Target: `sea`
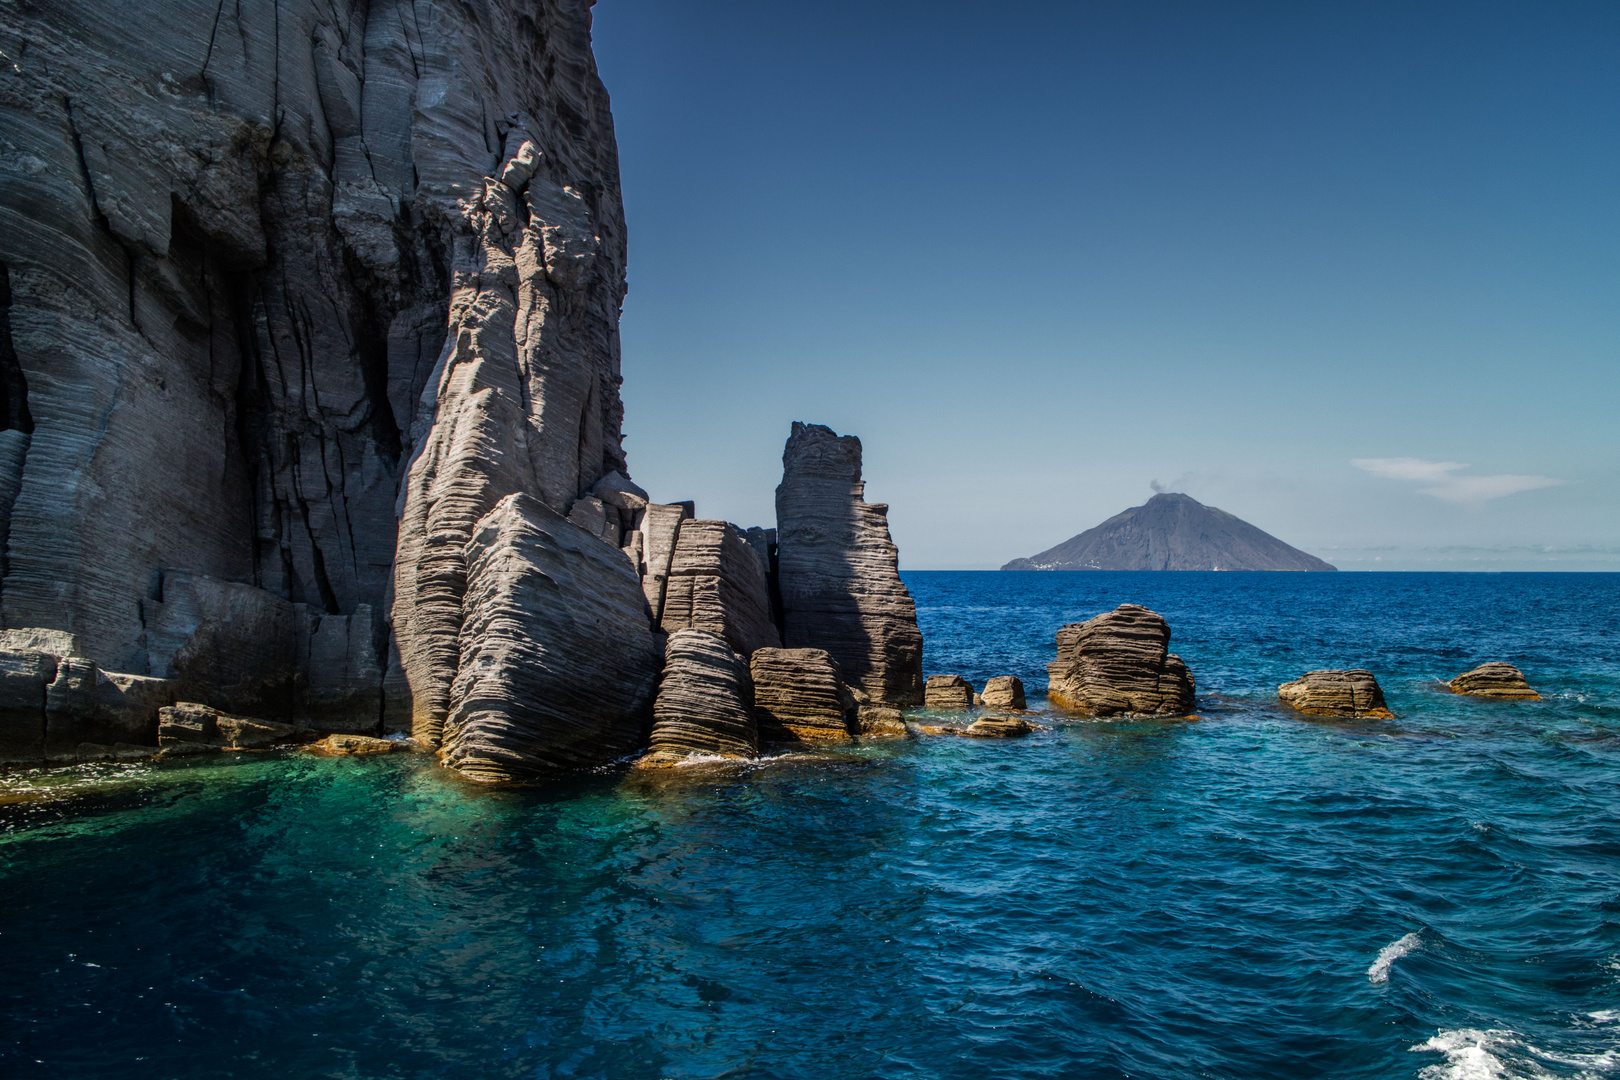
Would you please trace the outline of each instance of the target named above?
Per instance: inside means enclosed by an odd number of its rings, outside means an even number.
[[[646,777],[618,765],[533,788],[479,788],[412,754],[334,760],[286,751],[12,774],[0,780],[0,1075],[10,1078],[815,1078],[1620,1078],[1620,574],[1243,574],[908,572],[932,673],[1021,676],[1039,729],[1021,740],[923,736]],[[1196,718],[1086,721],[1041,711],[1055,630],[1129,601],[1163,613],[1198,685]],[[1397,719],[1361,722],[1304,718],[1279,706],[1276,685],[1313,668],[1359,666],[1377,674]],[[1491,702],[1446,694],[1442,681],[1488,659],[1516,663],[1545,697],[1540,702]]]

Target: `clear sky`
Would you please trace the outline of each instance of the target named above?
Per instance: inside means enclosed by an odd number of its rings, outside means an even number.
[[[1154,484],[1223,508],[1344,569],[1620,569],[1620,3],[1240,2],[973,3],[818,0],[599,0],[594,45],[615,112],[629,230],[630,286],[623,322],[627,447],[632,474],[659,500],[696,499],[700,516],[769,525],[789,423],[804,419],[863,439],[868,499],[887,503],[904,568],[983,568],[1041,550],[1151,496]]]

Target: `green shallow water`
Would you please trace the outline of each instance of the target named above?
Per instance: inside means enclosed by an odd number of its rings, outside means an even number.
[[[1056,722],[1024,740],[906,739],[745,768],[637,775],[611,768],[530,791],[474,788],[413,755],[348,760],[268,753],[11,776],[0,787],[0,1071],[15,1077],[1616,1077],[1620,1064],[1620,576],[910,574],[934,670],[1019,674],[1036,690],[1055,627],[1131,599],[1164,611],[1200,684],[1200,721]],[[1376,670],[1400,720],[1362,725],[1302,721],[1274,705],[1275,683],[1330,661]],[[1549,696],[1526,706],[1441,694],[1432,679],[1494,657],[1516,661]]]

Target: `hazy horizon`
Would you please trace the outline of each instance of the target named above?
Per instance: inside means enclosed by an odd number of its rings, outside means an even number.
[[[629,229],[630,285],[623,323],[627,448],[632,474],[660,500],[695,499],[701,516],[769,525],[783,442],[796,419],[862,438],[869,500],[886,503],[905,569],[989,568],[1044,550],[1163,490],[1185,491],[1343,569],[1620,569],[1620,438],[1615,431],[1620,152],[1620,87],[1611,76],[1620,9],[1594,3],[1358,5],[1016,4],[988,18],[982,5],[889,3],[768,6],[688,0],[600,0],[595,51],[614,105]]]

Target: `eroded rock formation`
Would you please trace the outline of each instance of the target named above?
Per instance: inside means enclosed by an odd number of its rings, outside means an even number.
[[[168,679],[196,701],[337,729],[364,730],[413,712],[429,734],[445,719],[458,666],[465,542],[501,497],[523,490],[561,513],[608,474],[621,474],[617,316],[623,294],[624,236],[611,117],[589,48],[590,5],[574,0],[448,5],[419,0],[297,0],[232,6],[197,0],[137,0],[111,16],[101,0],[0,7],[0,512],[0,612],[5,624],[71,631],[99,670]],[[390,588],[401,654],[390,664]],[[80,672],[73,694],[110,694]],[[394,577],[400,508],[407,522]]]
[[[944,710],[961,710],[969,708],[974,704],[974,689],[962,676],[954,674],[939,674],[929,676],[926,683],[924,704],[926,708]]]
[[[764,566],[741,528],[718,520],[687,519],[680,521],[669,564],[659,625],[667,634],[686,629],[701,629],[722,636],[734,650],[745,657],[761,647],[781,647],[781,639],[771,617],[769,590]]]
[[[862,688],[875,701],[898,705],[917,705],[924,699],[921,666],[922,638],[917,626],[914,603],[899,577],[897,551],[889,536],[886,505],[865,503],[859,438],[838,436],[827,427],[795,422],[784,452],[784,476],[776,496],[777,522],[776,552],[784,643],[790,648],[819,648],[829,652],[850,684]]]
[[[1068,625],[1057,631],[1057,658],[1047,666],[1050,682],[1048,698],[1057,705],[1098,717],[1138,714],[1187,714],[1194,708],[1194,678],[1180,658],[1168,651],[1171,632],[1164,618],[1140,605],[1126,604],[1084,622]]]
[[[758,734],[753,709],[754,694],[749,666],[720,635],[700,629],[682,629],[670,634],[653,713],[653,726],[648,753],[637,761],[641,768],[679,763],[694,755],[747,758],[758,754]]]
[[[442,734],[442,760],[474,779],[488,781],[516,779],[593,765],[629,754],[645,745],[662,654],[662,641],[652,631],[640,580],[621,550],[571,523],[534,495],[519,493],[505,497],[479,521],[465,547],[466,581],[459,637],[459,657]]]
[[[1015,676],[994,676],[987,680],[981,696],[983,704],[988,707],[1000,709],[1025,710],[1027,706],[1024,688],[1020,679]]]
[[[765,648],[756,651],[749,660],[754,688],[755,712],[761,739],[779,742],[820,742],[844,740],[851,734],[846,719],[850,703],[838,665],[826,650],[805,648],[791,649]]]
[[[1393,715],[1387,707],[1382,690],[1372,673],[1364,669],[1320,670],[1307,672],[1298,679],[1278,686],[1278,695],[1283,702],[1299,712],[1310,715],[1358,718],[1392,719]]]
[[[1496,661],[1485,663],[1450,680],[1448,686],[1452,693],[1508,700],[1539,700],[1541,695],[1529,686],[1519,668],[1505,662]]]

